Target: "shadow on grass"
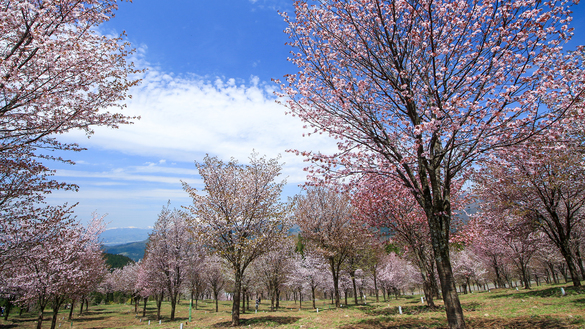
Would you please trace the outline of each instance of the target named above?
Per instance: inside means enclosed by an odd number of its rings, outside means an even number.
[[[562,297],[561,287],[553,287],[549,288],[536,290],[522,290],[518,292],[514,290],[510,290],[510,293],[499,294],[495,294],[487,297],[488,298],[506,298],[510,297],[517,298],[542,297]],[[585,294],[585,287],[565,286],[567,287],[563,287],[567,296]]]
[[[259,325],[266,326],[275,326],[295,323],[301,319],[301,317],[283,316],[261,316],[263,317],[244,318],[240,318],[240,326],[255,326]],[[219,322],[212,326],[216,327],[227,327],[231,326],[231,321],[223,321],[225,322]]]
[[[446,308],[442,305],[432,308],[425,305],[421,305],[411,306],[407,305],[402,307],[403,314],[412,315],[423,314],[421,313],[438,312],[444,314]],[[399,307],[379,307],[377,308],[360,308],[360,310],[369,315],[377,316],[386,315],[384,316],[395,315],[399,315]],[[469,303],[463,303],[462,306],[463,310],[467,312],[472,311],[476,311],[481,308],[481,304],[477,302],[473,302]]]
[[[583,320],[579,319],[566,319],[547,317],[529,317],[525,318],[501,319],[486,318],[486,319],[477,318],[471,319],[466,319],[466,324],[468,328],[483,329],[492,328],[496,329],[500,328],[529,329],[535,328],[548,329],[570,329],[583,324]],[[365,319],[353,324],[343,326],[339,329],[403,329],[426,328],[432,328],[436,329],[448,328],[446,319],[422,319],[391,317],[381,317],[374,319]]]

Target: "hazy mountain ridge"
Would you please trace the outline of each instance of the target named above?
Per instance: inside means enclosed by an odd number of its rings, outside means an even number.
[[[109,229],[103,232],[100,236],[101,243],[105,246],[111,246],[143,241],[147,239],[149,235],[152,231],[152,228],[116,228],[112,229]]]

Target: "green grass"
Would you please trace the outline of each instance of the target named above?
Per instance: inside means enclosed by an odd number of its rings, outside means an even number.
[[[413,328],[446,328],[447,323],[442,302],[438,300],[436,309],[430,309],[420,303],[420,295],[402,297],[384,302],[345,306],[339,309],[331,308],[329,301],[318,301],[319,313],[311,308],[310,302],[304,302],[302,311],[295,302],[281,301],[282,308],[276,312],[270,312],[267,303],[263,302],[258,313],[250,312],[241,315],[242,328],[335,328],[350,329]],[[460,296],[467,323],[470,328],[585,328],[585,289],[574,288],[566,284],[535,287],[531,290],[499,289],[488,292],[477,292]],[[200,302],[197,310],[193,310],[193,321],[188,324],[188,302],[182,301],[178,306],[175,322],[169,322],[170,307],[169,303],[163,303],[161,326],[156,319],[156,310],[154,302],[148,302],[146,317],[142,317],[142,307],[136,315],[133,306],[127,304],[103,305],[91,306],[88,312],[79,317],[77,308],[73,321],[67,321],[68,311],[64,309],[58,317],[62,328],[147,328],[149,319],[151,323],[150,328],[179,328],[181,323],[187,328],[222,328],[229,327],[231,323],[231,302],[221,302],[217,314],[213,301]],[[24,314],[20,318],[16,309],[8,321],[0,320],[0,328],[34,328],[36,324],[36,314]],[[49,311],[45,316],[44,328],[50,326],[51,315]],[[561,296],[561,286],[567,291],[567,296]],[[398,314],[398,306],[402,307],[403,315]]]

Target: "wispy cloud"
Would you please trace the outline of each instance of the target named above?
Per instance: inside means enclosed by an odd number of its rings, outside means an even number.
[[[184,162],[201,161],[206,153],[226,160],[233,157],[245,163],[252,150],[269,157],[276,157],[279,153],[286,164],[285,170],[291,175],[290,183],[298,183],[304,179],[302,168],[306,165],[300,157],[284,152],[288,149],[297,149],[309,151],[323,151],[330,154],[336,147],[332,140],[324,136],[314,135],[309,138],[301,136],[305,132],[299,119],[283,114],[287,110],[281,105],[277,104],[272,93],[272,85],[260,82],[257,77],[251,77],[249,81],[237,81],[233,79],[217,78],[212,79],[196,76],[187,76],[179,77],[164,73],[151,68],[144,76],[140,86],[132,90],[133,97],[124,113],[128,115],[138,115],[143,118],[132,125],[124,126],[116,130],[98,127],[95,134],[85,145],[132,155],[155,157],[173,162]],[[143,166],[142,172],[148,172],[149,168],[171,172],[171,167]],[[73,132],[63,138],[77,141],[81,138],[82,132]],[[193,172],[184,172],[191,176]]]

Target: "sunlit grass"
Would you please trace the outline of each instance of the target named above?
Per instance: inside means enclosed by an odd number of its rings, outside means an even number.
[[[409,295],[383,302],[355,306],[351,305],[338,309],[333,308],[328,300],[318,302],[319,312],[313,310],[310,302],[303,302],[303,309],[299,310],[298,303],[282,301],[280,311],[270,312],[270,305],[265,300],[260,306],[259,313],[249,312],[241,315],[242,327],[259,328],[369,328],[445,328],[447,324],[442,301],[436,301],[437,309],[432,310],[421,304],[419,295]],[[585,328],[585,289],[577,289],[565,284],[536,287],[530,290],[499,289],[488,292],[477,292],[460,296],[467,323],[472,328]],[[231,320],[231,302],[220,302],[219,312],[215,313],[215,303],[210,300],[199,302],[198,309],[192,311],[192,322],[188,323],[188,302],[183,300],[178,306],[175,322],[169,322],[170,308],[169,303],[164,303],[161,312],[163,322],[159,325],[156,320],[156,308],[154,302],[148,302],[146,316],[142,317],[142,303],[135,315],[133,305],[123,304],[89,306],[89,311],[80,316],[77,308],[72,321],[67,321],[69,310],[64,310],[60,313],[58,322],[62,328],[147,328],[149,319],[151,328],[179,328],[182,322],[184,328],[216,328],[229,327]],[[0,320],[0,328],[35,328],[37,314],[31,313],[18,316],[18,310],[14,310],[8,321]],[[50,327],[51,313],[45,315],[44,329]],[[567,296],[561,296],[561,286],[566,290]],[[402,307],[403,315],[398,314],[398,305]]]

